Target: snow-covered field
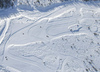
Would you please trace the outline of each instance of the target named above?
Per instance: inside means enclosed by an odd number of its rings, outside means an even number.
[[[18,7],[16,13],[11,15],[7,17],[5,16],[2,20],[2,15],[0,14],[1,15],[0,20],[0,72],[100,72],[100,11],[99,2],[98,4],[94,3],[93,4],[89,3],[84,3],[78,2],[76,3],[63,3],[54,7],[48,7],[41,9],[39,9],[27,10],[25,6],[23,6],[23,8]],[[11,12],[12,9],[8,9],[8,12]]]

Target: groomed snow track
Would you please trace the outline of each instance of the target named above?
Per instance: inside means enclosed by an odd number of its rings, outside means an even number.
[[[79,2],[75,3],[63,4],[44,12],[36,9],[32,11],[26,10],[24,10],[25,7],[23,5],[23,9],[22,9],[18,8],[18,14],[15,15],[17,16],[12,15],[8,18],[1,19],[0,22],[0,68],[0,72],[100,72],[100,9],[99,4],[95,6],[95,3],[91,4],[81,3],[82,2]]]

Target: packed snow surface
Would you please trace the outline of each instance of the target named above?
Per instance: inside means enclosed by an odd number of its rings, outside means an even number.
[[[52,6],[45,9],[43,7],[43,10],[38,8],[38,9],[29,10],[25,9],[24,11],[24,5],[22,10],[19,6],[17,9],[16,13],[4,18],[0,17],[0,66],[0,72],[100,72],[100,7],[94,3],[90,4],[78,2],[79,3],[67,3],[55,6],[54,9]],[[9,8],[7,12],[11,12]],[[46,9],[49,8],[51,9]]]

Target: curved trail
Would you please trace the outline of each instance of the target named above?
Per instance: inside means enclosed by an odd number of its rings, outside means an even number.
[[[3,62],[6,56],[6,45],[8,41],[13,35],[22,30],[34,24],[34,26],[36,26],[38,22],[44,20],[44,19],[48,19],[49,18],[45,18],[48,16],[52,14],[53,13],[49,14],[46,16],[42,17],[38,19],[33,23],[30,25],[28,25],[18,30],[12,34],[7,31],[9,31],[10,23],[11,20],[16,18],[23,17],[25,17],[22,15],[20,15],[16,17],[13,17],[6,19],[6,26],[5,35],[3,40],[1,44],[3,45],[1,46],[5,49],[3,49],[3,54],[2,52],[3,58],[2,60]],[[25,16],[27,18],[33,20],[33,19],[27,16]],[[27,62],[26,61],[26,63],[27,63]]]
[[[71,71],[74,71],[74,68],[77,72],[79,67],[80,71],[80,72],[83,71],[85,72],[85,69],[86,65],[83,65],[83,62],[86,62],[86,57],[88,58],[87,60],[93,59],[94,61],[95,57],[98,57],[99,53],[99,43],[100,39],[98,29],[96,31],[94,30],[89,22],[90,30],[88,26],[88,25],[85,24],[85,18],[91,18],[97,20],[92,16],[90,15],[93,13],[89,14],[91,8],[95,8],[94,6],[88,7],[90,6],[86,4],[76,3],[71,4],[73,5],[68,5],[68,9],[67,6],[62,6],[62,7],[46,13],[41,13],[41,11],[39,15],[36,14],[37,18],[28,16],[28,15],[32,14],[28,12],[25,17],[24,12],[20,12],[20,14],[17,16],[12,17],[5,19],[6,21],[6,27],[4,33],[5,33],[0,46],[3,50],[2,55],[3,55],[2,62],[7,65],[7,64],[10,66],[17,67],[12,64],[14,63],[16,65],[17,62],[19,62],[19,67],[21,64],[24,65],[24,62],[26,67],[29,65],[31,67],[33,67],[42,71],[40,72],[54,72],[58,70],[58,71],[63,72],[67,71],[71,69]],[[15,19],[18,18],[26,18],[31,20],[35,22],[29,24],[29,25],[24,26],[16,31],[12,33],[11,32],[12,28],[13,29],[11,26],[11,20]],[[39,44],[38,46],[33,44],[31,46],[31,40],[29,40],[29,42],[24,44],[11,44],[10,46],[10,42],[13,42],[13,37],[15,38],[15,40],[19,39],[19,41],[24,40],[22,38],[21,40],[18,38],[20,38],[25,36],[26,39],[27,37],[28,34],[30,38],[31,39],[32,38],[36,38],[36,40],[40,40],[43,45]],[[26,32],[27,35],[25,35],[24,32],[22,36],[22,33],[23,31]],[[77,63],[78,65],[78,59],[80,65],[76,67]],[[90,68],[91,64],[86,67]],[[92,66],[96,66],[95,62]],[[31,34],[33,33],[33,35],[30,36],[29,34]],[[98,55],[96,54],[96,49],[98,52],[97,51]],[[94,72],[95,69],[93,68],[92,68]],[[87,10],[85,11],[83,13],[83,10]],[[14,37],[15,36],[17,36],[18,35],[19,37]],[[37,47],[40,45],[42,47]],[[92,54],[94,54],[92,59]],[[11,60],[13,62],[10,64]],[[20,68],[16,67],[19,69],[22,69]],[[87,9],[84,8],[87,7]],[[94,9],[93,9],[94,11],[96,10]],[[81,21],[82,19],[83,21],[83,22]],[[36,32],[38,32],[40,33],[36,33]],[[12,53],[16,52],[15,53],[15,54]],[[83,68],[83,69],[80,68],[84,67]],[[98,66],[97,70],[99,68]],[[36,34],[35,36],[34,33]],[[34,43],[36,42],[35,40]],[[40,14],[40,18],[39,16]],[[98,24],[96,25],[98,26]],[[42,24],[42,28],[41,26]],[[10,40],[11,38],[12,40]],[[36,44],[38,44],[37,42]],[[71,59],[71,63],[70,61]],[[31,69],[33,68],[29,68]],[[10,47],[7,47],[8,46]],[[67,69],[68,68],[70,69]]]

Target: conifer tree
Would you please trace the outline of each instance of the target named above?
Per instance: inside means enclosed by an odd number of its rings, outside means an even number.
[[[14,4],[14,0],[0,0],[0,8],[8,8],[12,6],[12,8]]]

